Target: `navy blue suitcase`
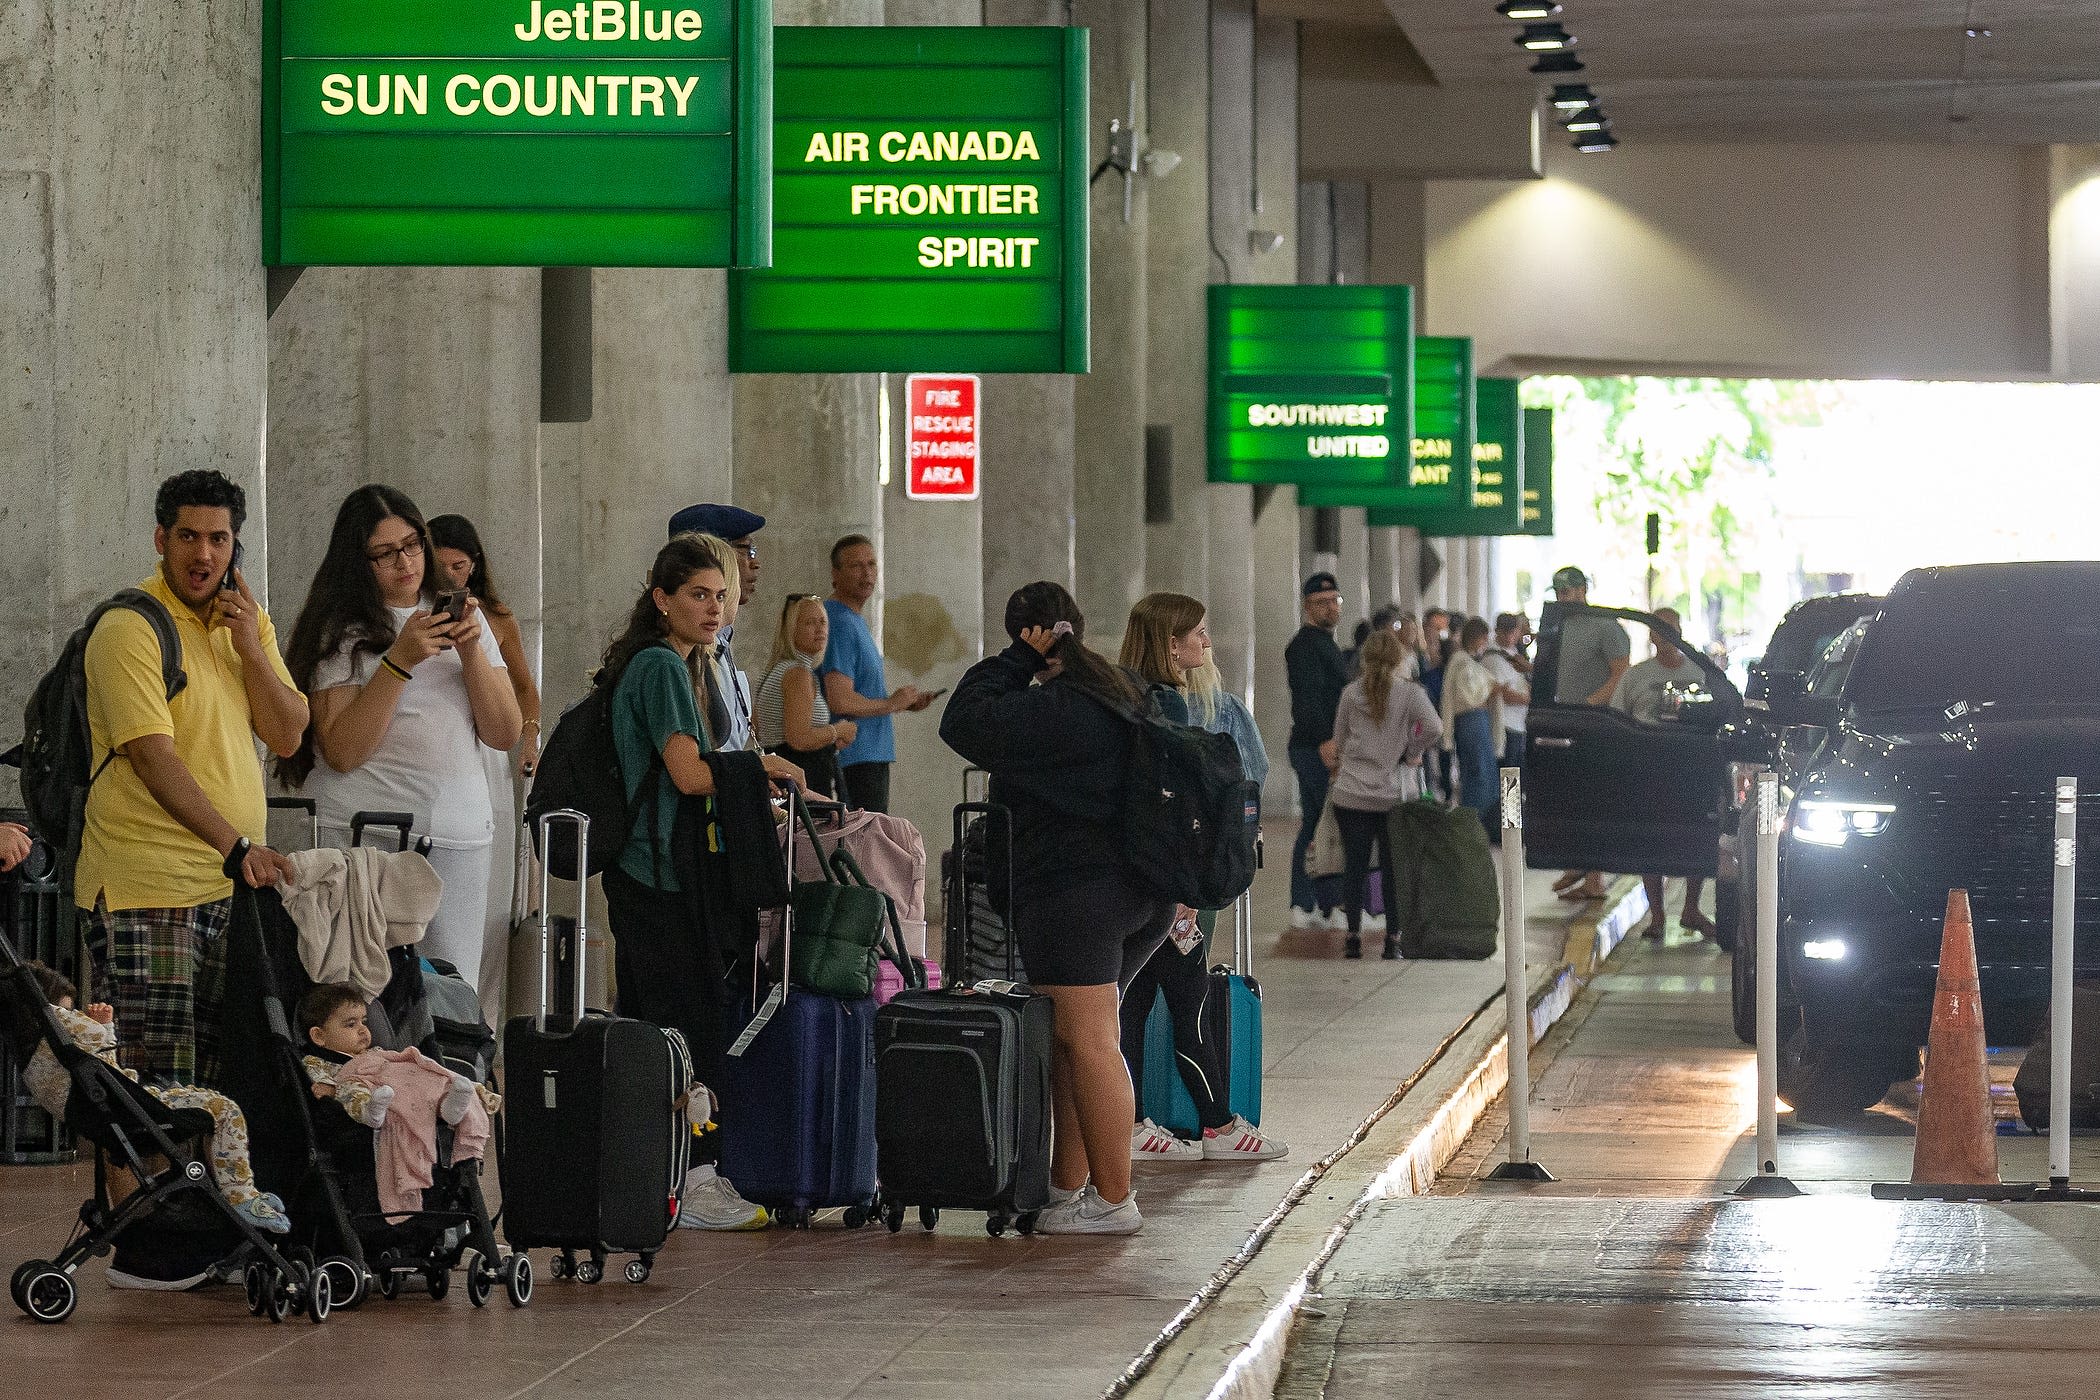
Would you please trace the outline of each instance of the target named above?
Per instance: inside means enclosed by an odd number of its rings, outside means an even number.
[[[815,1210],[844,1206],[848,1228],[858,1228],[873,1217],[876,1180],[874,1032],[876,1005],[871,997],[848,1001],[785,984],[794,921],[791,907],[783,912],[777,962],[784,980],[761,997],[755,965],[752,991],[733,1020],[746,1028],[724,1057],[720,1093],[723,1111],[719,1172],[747,1199],[775,1211],[787,1224],[806,1229]]]

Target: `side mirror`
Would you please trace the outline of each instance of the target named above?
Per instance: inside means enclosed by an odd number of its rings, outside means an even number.
[[[1803,699],[1807,694],[1807,678],[1804,673],[1792,670],[1778,670],[1765,673],[1763,690],[1766,703],[1776,712],[1781,707]]]

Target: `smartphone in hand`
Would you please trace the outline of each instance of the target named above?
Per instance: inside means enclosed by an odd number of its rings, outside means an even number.
[[[467,596],[466,590],[452,590],[439,593],[436,598],[434,616],[449,625],[463,619]]]
[[[237,571],[241,568],[244,555],[243,547],[240,541],[236,540],[233,549],[231,561],[220,585],[221,591],[230,594],[238,591]]]

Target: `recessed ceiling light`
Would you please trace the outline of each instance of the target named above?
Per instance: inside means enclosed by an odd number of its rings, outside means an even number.
[[[1574,149],[1581,153],[1596,153],[1607,152],[1615,148],[1619,143],[1608,129],[1578,136],[1572,144]]]
[[[1586,64],[1573,53],[1564,51],[1542,53],[1529,68],[1531,74],[1545,76],[1572,74],[1584,71]]]
[[[1993,31],[1985,27],[1970,27],[1965,30],[1966,37],[1970,39],[1988,39],[1993,37]],[[1556,12],[1559,6],[1555,6]]]
[[[1562,121],[1563,128],[1572,134],[1603,131],[1608,128],[1609,123],[1601,107],[1592,104],[1572,114]]]
[[[1578,41],[1558,22],[1542,23],[1527,23],[1513,42],[1526,50],[1536,52],[1550,52],[1564,50],[1573,46]]]
[[[1503,0],[1496,7],[1497,12],[1505,18],[1516,21],[1529,21],[1549,19],[1563,12],[1563,6],[1556,0]]]
[[[1552,107],[1565,112],[1571,112],[1596,103],[1595,93],[1587,83],[1566,83],[1554,85],[1550,100]]]

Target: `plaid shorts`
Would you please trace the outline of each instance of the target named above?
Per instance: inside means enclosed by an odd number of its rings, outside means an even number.
[[[191,1084],[217,1083],[219,1027],[226,975],[226,938],[232,910],[231,899],[187,908],[135,909],[113,912],[99,899],[87,918],[93,999],[110,1002],[116,1011],[119,1062],[150,1085]]]

